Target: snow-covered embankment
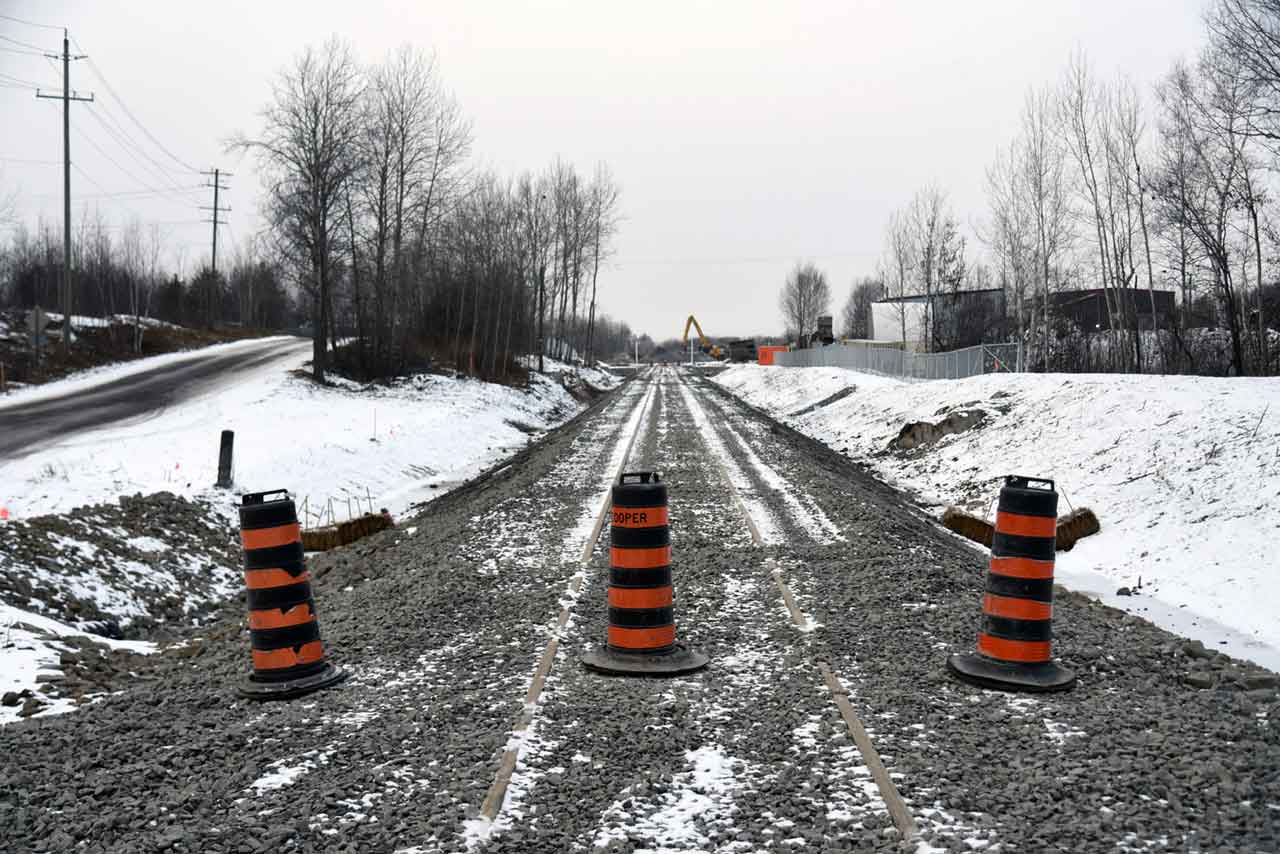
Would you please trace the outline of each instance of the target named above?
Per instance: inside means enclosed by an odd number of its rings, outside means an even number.
[[[1103,530],[1057,556],[1057,581],[1226,653],[1280,670],[1280,562],[1275,545],[1280,539],[1280,379],[1169,376],[996,374],[962,380],[911,383],[841,369],[744,366],[735,367],[715,378],[723,387],[799,430],[868,465],[882,479],[910,493],[937,514],[950,503],[990,519],[1002,476],[1015,473],[1053,478],[1063,497],[1059,509],[1088,506],[1098,514]],[[980,424],[909,452],[890,449],[905,424],[921,421],[938,423],[950,412],[981,410]]]

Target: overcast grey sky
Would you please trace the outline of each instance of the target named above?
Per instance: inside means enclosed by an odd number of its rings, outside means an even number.
[[[777,333],[777,291],[795,260],[813,260],[830,275],[838,310],[853,277],[874,272],[888,215],[928,181],[943,187],[967,227],[985,215],[984,170],[997,148],[1012,139],[1027,87],[1055,82],[1073,48],[1083,47],[1101,76],[1125,72],[1144,90],[1202,42],[1201,0],[846,0],[842,2],[339,2],[134,0],[114,2],[0,0],[0,14],[66,27],[124,103],[163,147],[189,166],[232,170],[231,225],[220,237],[219,252],[257,230],[258,182],[250,160],[223,153],[223,142],[235,131],[255,132],[272,76],[304,45],[342,34],[371,63],[404,41],[436,50],[444,79],[474,123],[475,164],[505,173],[541,169],[559,154],[589,173],[596,160],[608,162],[622,188],[622,222],[613,262],[600,278],[604,310],[659,339],[678,335],[685,316],[694,311],[710,334]],[[87,199],[91,195],[201,184],[147,138],[84,61],[72,64],[73,87],[95,92],[101,104],[73,106],[73,160],[93,181],[73,172],[74,207],[97,204],[117,224],[132,214],[161,223],[190,268],[208,257],[209,229],[195,205],[211,203],[205,191]],[[0,191],[17,188],[22,215],[61,218],[61,169],[55,163],[61,155],[60,102],[37,100],[30,90],[0,86]],[[61,80],[49,61],[0,40],[0,74],[56,88]],[[0,35],[57,51],[61,34],[0,20]],[[147,154],[135,153],[114,122]],[[969,227],[971,255],[982,251]]]

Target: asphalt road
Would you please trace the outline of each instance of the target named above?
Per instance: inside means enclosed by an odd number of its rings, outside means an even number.
[[[150,414],[205,392],[234,378],[236,374],[310,348],[310,341],[298,340],[272,340],[226,352],[219,350],[137,373],[85,389],[72,390],[60,396],[0,407],[0,461],[11,460],[74,435]]]

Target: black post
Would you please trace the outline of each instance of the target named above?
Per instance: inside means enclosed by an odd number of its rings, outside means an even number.
[[[232,484],[232,472],[234,432],[230,430],[224,430],[221,434],[221,439],[216,487],[221,488],[230,488]]]

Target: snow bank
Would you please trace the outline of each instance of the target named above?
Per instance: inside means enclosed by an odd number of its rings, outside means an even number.
[[[721,373],[715,381],[750,403],[867,465],[886,481],[915,494],[923,504],[940,513],[944,505],[955,503],[990,519],[1003,474],[1016,473],[1054,478],[1061,496],[1060,511],[1087,505],[1100,516],[1102,532],[1057,555],[1058,581],[1240,658],[1280,670],[1280,578],[1273,544],[1280,538],[1280,379],[1129,375],[993,374],[966,379],[911,383],[841,369],[740,366]],[[938,422],[948,411],[980,409],[987,416],[980,425],[919,450],[903,452],[888,449],[906,422]],[[1134,596],[1117,596],[1120,587],[1135,588]]]
[[[304,346],[267,365],[236,373],[215,391],[137,421],[71,437],[59,446],[0,464],[0,502],[13,518],[65,511],[76,506],[116,499],[117,495],[162,491],[208,500],[232,514],[238,492],[287,488],[312,510],[332,508],[340,520],[356,509],[356,499],[397,513],[474,474],[575,414],[581,406],[558,381],[535,373],[528,390],[446,376],[422,375],[384,386],[340,382],[327,388],[290,372],[310,355]],[[235,488],[230,492],[214,489],[220,431],[235,430]],[[173,359],[167,355],[96,373],[92,382],[105,382]],[[80,388],[91,379],[77,378],[34,390],[20,399]]]

